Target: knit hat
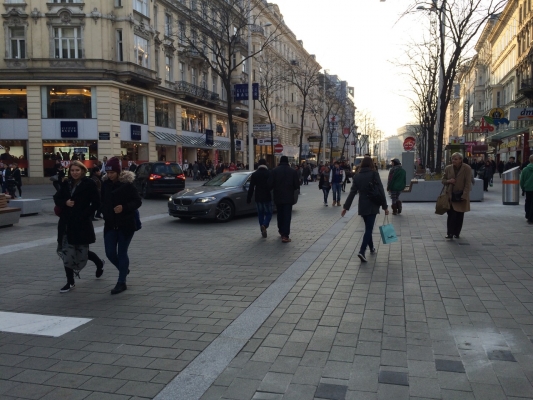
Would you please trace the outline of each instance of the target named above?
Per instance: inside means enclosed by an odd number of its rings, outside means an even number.
[[[106,164],[105,169],[106,172],[111,171],[119,173],[123,170],[122,169],[120,161],[117,157],[113,157],[109,159],[108,159]]]
[[[395,158],[393,160],[392,158],[392,163],[395,165],[401,165],[401,163],[399,159]]]

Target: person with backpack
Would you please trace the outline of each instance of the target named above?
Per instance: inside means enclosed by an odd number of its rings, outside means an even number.
[[[376,217],[379,212],[380,207],[385,211],[385,215],[389,215],[387,202],[383,186],[379,175],[374,166],[372,158],[365,156],[360,165],[359,173],[353,177],[352,187],[341,212],[341,216],[345,216],[346,213],[350,208],[354,199],[355,195],[359,193],[358,208],[358,214],[363,218],[365,225],[365,231],[358,256],[362,262],[367,262],[365,253],[368,246],[371,254],[375,254],[376,250],[373,243],[372,235],[373,227],[375,223]]]
[[[141,198],[133,183],[135,176],[133,172],[127,171],[122,171],[120,160],[116,157],[112,157],[106,163],[106,176],[102,184],[101,194],[102,202],[101,210],[104,220],[104,244],[107,257],[119,271],[118,281],[115,287],[111,292],[112,296],[127,290],[126,278],[130,271],[129,264],[128,249],[135,232],[139,227],[137,210],[142,204]]]
[[[402,203],[399,199],[399,197],[406,186],[406,171],[402,168],[401,163],[399,159],[396,158],[390,161],[392,165],[388,175],[387,190],[390,194],[391,200],[391,207],[393,211],[393,215],[401,214],[402,208]]]

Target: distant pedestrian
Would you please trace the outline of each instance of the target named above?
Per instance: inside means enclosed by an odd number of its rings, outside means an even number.
[[[376,252],[372,237],[372,233],[377,214],[379,214],[380,207],[385,211],[385,215],[389,214],[387,202],[383,186],[379,175],[375,168],[373,161],[370,157],[364,157],[360,165],[359,173],[353,177],[353,181],[350,192],[343,207],[341,216],[345,216],[346,213],[350,208],[354,199],[355,195],[359,193],[358,208],[358,214],[363,218],[365,225],[365,230],[358,256],[362,262],[367,262],[365,254],[368,246],[372,255]],[[375,203],[368,197],[370,184],[374,182],[377,183],[381,197],[381,205]]]
[[[311,181],[314,182],[316,182],[318,175],[319,172],[318,165],[315,165],[312,169]]]
[[[101,172],[100,170],[97,166],[92,168],[90,173],[90,177],[95,183],[97,187],[99,197],[100,195],[101,197],[101,184],[102,186],[101,177]],[[100,206],[93,217],[93,221],[98,221],[98,218],[103,218],[101,214],[101,208]]]
[[[22,196],[22,189],[21,191],[22,183],[22,175],[17,163],[15,163],[17,162],[13,163],[13,167],[11,175],[12,178],[15,182],[15,186],[17,187],[20,199]]]
[[[295,203],[295,197],[300,187],[297,172],[290,167],[287,156],[281,156],[279,166],[272,170],[268,180],[268,185],[273,191],[274,201],[277,211],[277,217],[278,229],[283,243],[287,243],[291,242],[290,236],[290,232],[292,213],[292,208]]]
[[[505,169],[505,165],[503,161],[501,159],[498,164],[498,171],[500,179],[502,177],[502,173],[503,173]]]
[[[193,175],[193,180],[198,180],[199,168],[199,166],[198,161],[195,161],[192,167]]]
[[[340,199],[341,201],[341,194],[342,184],[344,180],[344,170],[340,166],[338,161],[335,161],[330,171],[330,179],[333,195],[333,206],[341,206]]]
[[[102,206],[101,210],[105,221],[104,228],[104,244],[107,257],[119,271],[119,275],[117,283],[111,294],[117,294],[127,290],[126,278],[130,271],[129,264],[128,249],[137,227],[136,220],[136,210],[141,206],[142,202],[138,192],[132,183],[135,177],[134,173],[127,171],[122,171],[120,160],[115,157],[108,159],[106,167],[106,174],[107,178],[102,185]]]
[[[447,232],[446,239],[459,239],[463,224],[464,217],[464,213],[470,211],[470,202],[471,178],[472,172],[470,166],[462,163],[463,157],[461,153],[454,153],[451,158],[452,164],[445,167],[442,179],[442,184],[445,185],[445,190],[449,197],[450,201],[450,208],[447,212],[448,216],[447,221]],[[489,160],[484,168],[489,168],[489,173],[491,168]]]
[[[304,185],[308,185],[309,179],[309,178],[311,175],[311,170],[310,165],[306,163],[303,168],[302,170],[303,182]]]
[[[331,189],[330,175],[330,171],[328,167],[324,167],[321,172],[320,175],[319,182],[319,186],[318,184],[319,190],[323,190],[323,194],[324,206],[328,207],[328,201],[329,193]]]
[[[525,204],[525,215],[529,225],[533,225],[533,154],[529,158],[529,163],[522,171],[520,177],[520,186],[526,197]]]
[[[402,192],[406,186],[406,171],[402,167],[399,159],[396,158],[391,161],[392,166],[389,172],[387,184],[387,191],[390,192],[391,202],[391,207],[393,211],[393,215],[401,214],[402,210],[402,203],[399,199]]]
[[[263,238],[267,238],[267,232],[273,213],[272,198],[268,183],[268,179],[270,175],[270,171],[268,169],[266,159],[260,159],[258,163],[258,167],[256,171],[252,173],[247,196],[247,203],[250,204],[255,191],[255,201],[258,214],[260,229]]]
[[[519,164],[515,161],[515,157],[509,157],[509,161],[505,164],[504,169],[503,171],[505,172],[506,171],[519,166]]]

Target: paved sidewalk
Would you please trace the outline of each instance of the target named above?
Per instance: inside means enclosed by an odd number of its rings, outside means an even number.
[[[0,332],[0,398],[5,399],[118,399],[151,398],[174,387],[180,376],[195,376],[186,369],[252,306],[297,266],[301,272],[272,309],[226,368],[216,377],[201,399],[429,399],[494,399],[533,398],[533,315],[531,243],[532,231],[523,218],[523,206],[501,206],[501,186],[498,179],[483,203],[472,203],[472,212],[466,214],[462,240],[444,241],[446,217],[434,215],[434,204],[407,203],[401,216],[391,217],[401,240],[393,245],[380,245],[377,227],[373,236],[378,252],[362,265],[356,256],[363,230],[361,217],[340,218],[340,207],[322,207],[321,194],[314,183],[304,188],[294,214],[292,244],[280,244],[273,223],[267,240],[260,238],[255,217],[240,218],[224,225],[201,221],[185,222],[164,217],[145,223],[131,246],[132,272],[128,291],[118,296],[109,296],[117,274],[108,264],[102,280],[96,280],[88,268],[72,293],[58,294],[65,278],[51,245],[0,255],[0,311],[7,311],[93,318],[91,322],[59,338],[52,338]],[[164,214],[165,199],[146,201],[141,210],[143,217]],[[33,231],[29,225],[20,227],[15,236],[28,241]],[[93,250],[103,255],[100,237]],[[2,239],[9,230],[1,230]]]

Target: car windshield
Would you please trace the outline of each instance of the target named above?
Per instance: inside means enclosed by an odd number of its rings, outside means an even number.
[[[249,175],[244,174],[224,173],[222,174],[216,175],[213,179],[205,183],[204,186],[219,186],[226,187],[239,186],[243,185]]]

